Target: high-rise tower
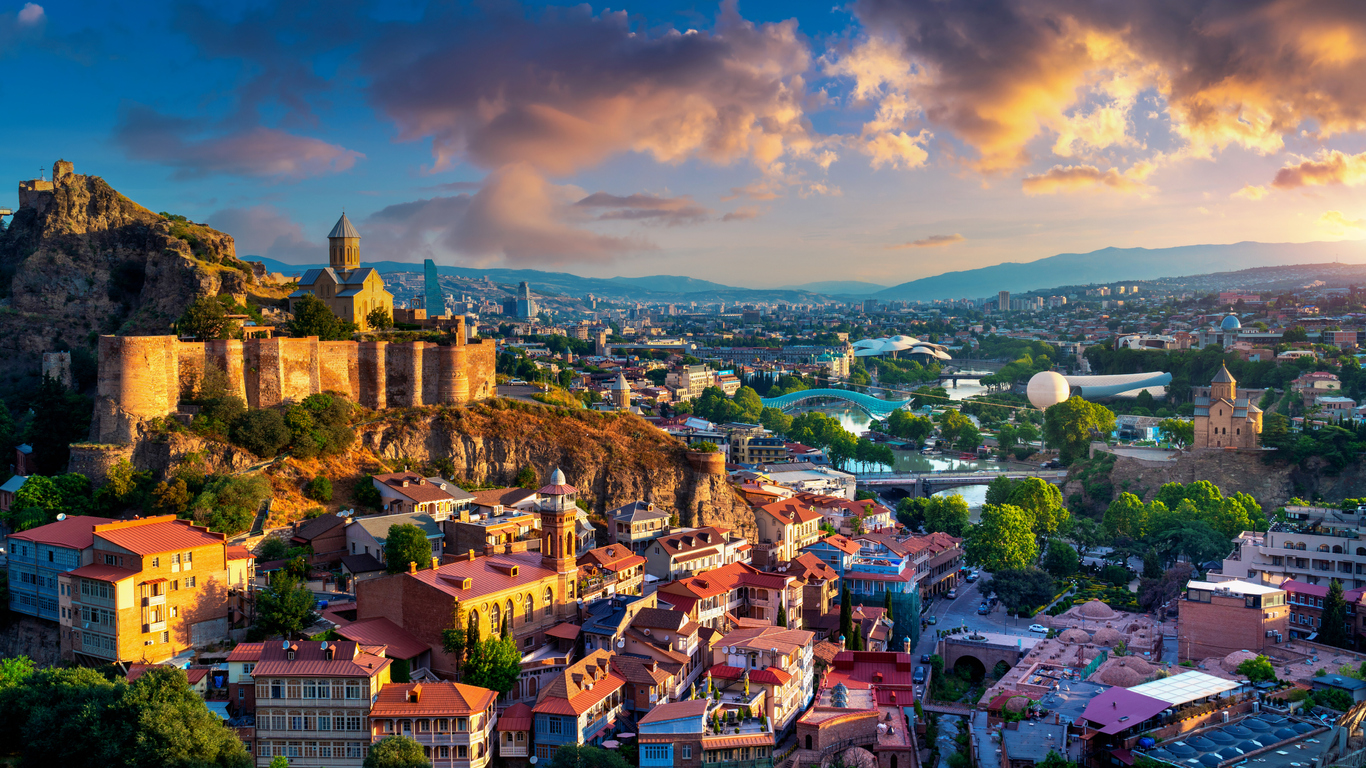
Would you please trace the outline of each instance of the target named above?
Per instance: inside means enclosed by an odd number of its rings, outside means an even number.
[[[328,235],[329,243],[329,258],[330,266],[335,270],[350,272],[360,267],[359,248],[360,235],[343,212],[341,217]]]
[[[446,314],[445,300],[440,288],[437,267],[432,259],[425,259],[424,264],[424,304],[428,319]]]

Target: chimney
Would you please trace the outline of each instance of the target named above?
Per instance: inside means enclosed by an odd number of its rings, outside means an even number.
[[[437,557],[431,557],[431,566],[432,570],[437,570],[440,564],[440,559]]]
[[[467,556],[467,560],[471,562],[475,560],[476,555],[475,550],[471,548],[468,551]]]
[[[417,567],[415,561],[410,561],[409,566],[409,573],[414,575],[417,571]]]

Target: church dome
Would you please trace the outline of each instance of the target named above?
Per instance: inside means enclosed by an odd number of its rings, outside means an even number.
[[[1233,314],[1229,314],[1220,322],[1220,329],[1224,331],[1235,331],[1241,329],[1241,323],[1238,317]]]

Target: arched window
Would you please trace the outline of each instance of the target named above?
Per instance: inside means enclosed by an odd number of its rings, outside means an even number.
[[[1356,550],[1356,554],[1359,556],[1366,556],[1366,547],[1358,547]]]
[[[1288,541],[1284,543],[1284,549],[1291,550],[1295,549],[1294,543]]]
[[[1299,542],[1296,547],[1297,550],[1302,551],[1306,550],[1306,544],[1303,542]]]
[[[534,677],[528,677],[526,684],[527,698],[537,696],[538,690],[538,678]]]
[[[496,635],[500,633],[501,610],[499,605],[495,603],[492,605],[490,613],[490,631],[491,635]]]
[[[507,622],[508,628],[510,630],[515,626],[514,617],[514,605],[512,600],[508,599],[506,602],[505,611],[505,618]]]
[[[548,586],[545,591],[544,600],[544,616],[548,618],[553,614],[554,606],[553,590]]]
[[[1322,544],[1318,547],[1317,551],[1322,552],[1328,552],[1329,548],[1327,544]]]
[[[1339,545],[1334,545],[1332,548],[1332,552],[1336,554],[1342,554],[1344,549]]]
[[[534,617],[534,597],[532,594],[528,593],[525,598],[525,622],[530,623]]]

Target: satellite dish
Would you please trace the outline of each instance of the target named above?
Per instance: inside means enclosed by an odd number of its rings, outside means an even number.
[[[533,765],[537,764],[538,760],[538,758],[534,755],[529,758],[529,762]]]
[[[65,513],[59,513],[56,517],[56,521],[61,521],[65,520],[67,516],[66,515]]]
[[[620,638],[619,637],[616,643],[616,644],[618,648],[623,648],[625,643],[624,642],[624,637]]]

